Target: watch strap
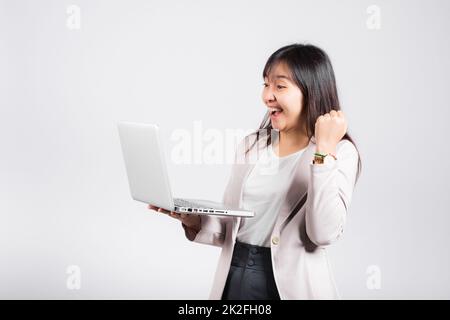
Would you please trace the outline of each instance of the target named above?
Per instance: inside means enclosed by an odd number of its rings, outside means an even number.
[[[313,164],[323,164],[324,162],[324,158],[329,155],[333,157],[336,161],[337,159],[337,158],[335,154],[331,153],[324,154],[317,152],[315,152],[314,155]]]

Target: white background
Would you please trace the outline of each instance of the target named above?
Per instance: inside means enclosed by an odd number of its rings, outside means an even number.
[[[163,130],[168,153],[170,149],[170,133],[177,129],[192,130],[194,121],[201,120],[205,129],[257,129],[266,109],[261,100],[262,70],[269,55],[282,46],[296,42],[317,44],[328,53],[334,66],[343,110],[349,122],[349,130],[362,156],[363,171],[354,193],[344,238],[328,249],[340,293],[346,299],[450,298],[449,165],[448,125],[449,120],[448,85],[450,47],[448,38],[450,1],[233,1],[25,1],[1,0],[0,10],[0,298],[77,299],[207,299],[221,249],[189,242],[185,237],[179,221],[148,210],[144,204],[131,200],[116,127],[118,120],[158,123]],[[168,163],[174,195],[220,200],[229,174],[229,165],[178,165]],[[66,268],[75,264],[81,268],[81,289],[68,290]],[[72,3],[81,9],[81,29],[67,28],[67,9]],[[367,27],[369,5],[377,5],[381,11],[381,29],[374,30]],[[374,264],[380,271],[380,289],[371,289],[366,284],[371,275],[367,270]]]

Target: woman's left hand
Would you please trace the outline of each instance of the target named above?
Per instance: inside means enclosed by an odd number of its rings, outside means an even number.
[[[335,154],[337,145],[342,138],[345,134],[347,130],[347,122],[343,113],[341,110],[337,111],[335,110],[330,111],[330,112],[320,116],[317,119],[315,125],[316,152],[325,153],[323,154],[331,153]]]

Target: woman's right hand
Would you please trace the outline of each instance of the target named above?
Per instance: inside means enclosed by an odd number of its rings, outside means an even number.
[[[201,227],[201,220],[199,215],[195,214],[189,214],[179,213],[171,211],[166,210],[162,208],[149,204],[148,209],[152,210],[166,214],[171,217],[181,221],[186,227],[192,228],[198,231]]]

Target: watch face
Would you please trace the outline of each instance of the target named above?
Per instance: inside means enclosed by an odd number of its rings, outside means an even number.
[[[323,164],[323,158],[318,156],[317,156],[314,158],[314,162],[312,163],[317,164]]]

